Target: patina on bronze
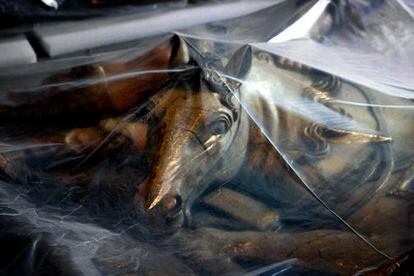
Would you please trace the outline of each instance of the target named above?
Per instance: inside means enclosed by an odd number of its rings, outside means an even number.
[[[209,71],[200,79],[205,79],[208,84],[198,84],[165,90],[153,98],[146,117],[150,120],[148,141],[151,151],[149,156],[150,172],[141,190],[141,195],[146,200],[144,206],[149,213],[161,214],[172,225],[191,224],[191,208],[194,202],[211,183],[229,181],[245,168],[255,167],[272,176],[267,179],[276,179],[285,172],[286,165],[273,146],[267,141],[269,137],[281,145],[284,143],[282,129],[295,133],[286,146],[293,145],[292,141],[305,147],[311,147],[307,139],[317,142],[315,153],[308,149],[304,154],[310,153],[304,161],[298,161],[304,156],[294,156],[295,150],[290,149],[295,162],[303,162],[303,168],[306,175],[324,179],[327,186],[317,186],[315,190],[330,199],[330,193],[337,198],[328,204],[338,203],[340,210],[346,210],[346,215],[352,215],[359,206],[367,203],[375,190],[389,180],[391,167],[380,158],[389,154],[387,145],[392,139],[383,132],[382,117],[376,118],[378,114],[374,113],[374,122],[378,123],[378,133],[336,128],[330,128],[323,124],[309,128],[313,122],[291,110],[278,106],[269,104],[267,99],[241,89],[241,94],[230,81],[213,71]],[[340,167],[334,168],[324,161],[332,158],[331,153],[335,147],[346,148],[350,151],[368,155],[367,159],[355,160],[361,163],[361,168],[348,167],[347,162],[340,163]],[[382,252],[348,224],[346,224],[354,233],[339,232],[335,235],[351,237],[362,244],[368,243],[367,252],[372,250],[372,258],[366,255],[368,264],[382,258]],[[324,90],[316,85],[311,86],[313,81],[305,78],[301,85],[313,90],[320,89],[315,95],[319,101],[328,101],[335,96],[336,91],[330,91],[331,85],[323,83],[328,89]],[[335,271],[335,263],[348,271],[355,271],[363,268],[365,264],[353,265],[353,258],[342,259],[327,265],[325,269]],[[296,190],[303,195],[307,187],[298,179],[297,187],[279,187],[282,183],[266,183],[281,191]],[[253,248],[258,248],[248,253],[248,258],[254,259],[264,246],[256,239],[252,244]],[[354,197],[346,193],[333,195],[352,184],[360,188]],[[255,124],[244,109],[240,106],[240,102],[254,107],[259,113],[254,114]],[[255,123],[262,120],[272,127],[266,138]],[[354,175],[353,180],[342,187],[336,178],[341,175]],[[407,204],[391,203],[390,212],[407,211]],[[328,244],[332,243],[330,235],[317,234],[317,244]],[[332,258],[340,258],[341,252],[330,248]],[[363,233],[375,233],[375,228],[362,228]],[[372,174],[380,166],[384,166],[373,181]],[[317,232],[302,232],[299,236],[310,237]],[[359,247],[346,248],[359,255],[361,252]],[[325,188],[337,182],[338,187],[330,191]],[[324,103],[331,110],[345,116],[334,107]],[[287,237],[275,235],[273,239],[282,241]],[[375,199],[383,200],[384,194],[379,192]],[[352,218],[355,225],[365,225],[356,219]],[[256,146],[262,142],[265,154]],[[408,227],[401,225],[401,229],[407,232]],[[306,262],[305,255],[297,255]],[[302,89],[296,89],[301,97]],[[267,261],[276,261],[270,256]],[[287,248],[295,247],[286,243]],[[358,211],[359,216],[363,216],[363,212]],[[240,252],[247,252],[242,248]],[[330,179],[335,180],[329,184]]]
[[[389,148],[392,139],[388,136],[385,121],[382,114],[368,108],[368,123],[372,125],[372,132],[328,127],[278,103],[274,104],[262,95],[253,93],[245,86],[228,79],[213,68],[203,68],[204,71],[194,71],[192,77],[188,74],[178,77],[179,81],[169,85],[153,97],[134,115],[127,115],[128,120],[111,119],[101,123],[100,129],[107,133],[117,133],[134,140],[133,130],[138,123],[147,134],[144,142],[148,155],[149,173],[144,183],[139,183],[140,192],[136,197],[139,208],[144,208],[149,215],[161,217],[168,226],[179,229],[174,237],[179,245],[193,239],[208,239],[202,254],[192,260],[200,265],[219,251],[224,266],[234,257],[266,263],[283,260],[303,242],[315,245],[299,249],[294,255],[311,267],[332,271],[340,269],[350,273],[376,263],[384,257],[368,246],[366,236],[382,250],[399,243],[409,230],[409,223],[401,219],[395,220],[399,213],[408,213],[410,201],[402,201],[390,195],[390,189],[377,189],[405,177],[393,172],[392,155]],[[360,237],[348,231],[338,221],[333,229],[324,229],[299,232],[295,234],[251,232],[247,233],[215,232],[228,238],[219,239],[202,231],[189,234],[179,227],[191,225],[192,206],[213,183],[225,183],[250,170],[259,171],[264,177],[263,186],[268,187],[269,196],[277,200],[290,200],[291,207],[306,211],[318,204],[298,201],[309,188],[283,158],[290,156],[310,182],[316,184],[314,188],[317,195],[342,211],[341,215],[358,227]],[[307,75],[293,67],[281,66],[271,58],[246,52],[253,61],[246,79],[258,84],[264,72],[276,78],[281,75],[300,80],[299,85],[286,84],[276,79],[265,83],[276,83],[285,91],[292,91],[300,98],[323,105],[343,117],[361,116],[354,112],[350,114],[334,103],[344,93],[358,91],[357,95],[368,103],[371,99],[359,90],[335,77],[317,74],[316,82],[310,70]],[[221,203],[218,208],[239,220],[247,220]],[[328,252],[324,260],[315,261],[313,256],[315,248]],[[387,221],[392,220],[396,223],[380,229],[376,226],[386,217]],[[248,198],[238,197],[242,204],[261,206],[261,202],[250,204]],[[395,232],[395,228],[401,231],[384,242],[380,237]],[[278,182],[283,175],[290,175],[294,181]],[[344,153],[342,161],[331,153],[338,150]],[[382,210],[384,217],[375,216],[375,210]],[[277,150],[279,146],[286,150],[283,157]],[[334,249],[330,245],[339,241],[340,248]],[[283,248],[278,255],[271,254],[278,250],[280,244]],[[257,229],[267,230],[270,228],[253,225]],[[196,244],[191,250],[197,251],[200,244]],[[229,271],[238,267],[229,264]],[[343,257],[344,252],[348,252],[351,256]],[[181,54],[185,55],[188,51],[181,49]],[[299,243],[289,242],[291,238]],[[350,193],[350,184],[354,189]]]

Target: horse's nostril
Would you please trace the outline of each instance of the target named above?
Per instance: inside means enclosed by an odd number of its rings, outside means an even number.
[[[171,217],[173,217],[177,215],[181,212],[182,208],[182,200],[181,196],[177,195],[172,195],[167,198],[166,199],[164,204],[163,205],[163,212],[166,216]]]
[[[182,200],[181,196],[177,195],[176,196],[176,206],[179,206],[180,210],[182,206]]]

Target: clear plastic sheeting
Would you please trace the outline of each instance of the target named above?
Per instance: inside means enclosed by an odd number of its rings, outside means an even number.
[[[34,24],[47,22],[70,21],[74,21],[83,20],[95,17],[99,17],[118,16],[128,14],[141,14],[164,11],[170,9],[181,8],[187,5],[187,0],[93,0],[33,0],[29,1],[23,0],[0,0],[0,14],[2,18],[0,28],[3,32],[7,28],[26,28]]]
[[[411,45],[414,41],[410,5],[401,1],[276,1],[273,6],[239,17],[185,28],[166,35],[143,38],[115,50],[93,51],[89,55],[51,60],[0,72],[0,244],[2,249],[1,274],[126,275],[330,275],[334,274],[385,275],[414,272],[411,266],[413,244],[414,140],[411,127],[414,121]]]

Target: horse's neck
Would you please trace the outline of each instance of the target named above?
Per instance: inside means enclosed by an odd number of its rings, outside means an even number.
[[[282,171],[285,165],[276,147],[276,144],[279,139],[278,134],[278,128],[281,122],[280,117],[280,112],[275,105],[264,98],[260,96],[252,96],[244,98],[245,104],[243,111],[246,115],[245,120],[249,130],[245,164],[248,169],[259,170],[266,175],[271,175]]]

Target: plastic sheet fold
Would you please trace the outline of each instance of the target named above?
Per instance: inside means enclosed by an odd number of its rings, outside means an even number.
[[[240,17],[188,27],[168,34],[144,38],[119,49],[91,51],[90,55],[58,58],[0,72],[0,241],[2,252],[0,272],[9,275],[47,274],[79,275],[123,274],[128,275],[351,275],[385,275],[414,272],[410,266],[413,244],[412,223],[414,140],[412,133],[414,114],[412,99],[412,7],[402,1],[321,1],[275,1],[274,5]]]

